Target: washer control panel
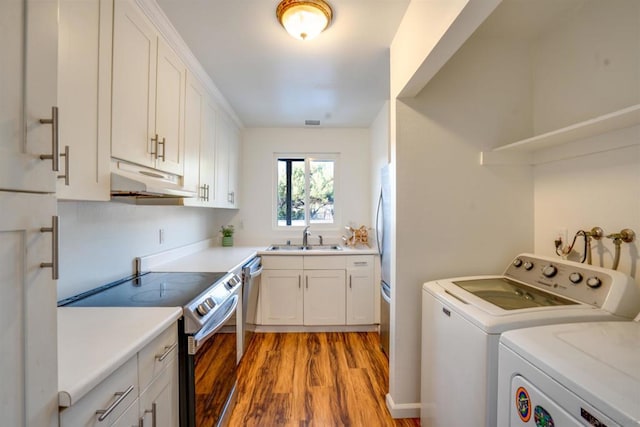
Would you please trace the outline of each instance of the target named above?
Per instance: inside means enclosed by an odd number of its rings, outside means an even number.
[[[559,295],[600,308],[604,305],[605,301],[611,290],[615,275],[609,273],[606,269],[565,260],[534,256],[525,254],[517,256],[506,270],[504,275],[513,279],[538,288],[547,290]]]

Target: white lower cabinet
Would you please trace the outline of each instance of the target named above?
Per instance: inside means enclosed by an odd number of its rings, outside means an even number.
[[[304,270],[305,279],[304,300],[304,326],[323,325],[345,325],[345,306],[346,302],[345,293],[345,269],[339,270],[330,269],[328,270]]]
[[[60,427],[119,426],[128,427],[135,426],[174,427],[178,425],[178,386],[177,327],[174,323],[84,396],[74,405],[60,410],[59,417]]]
[[[375,300],[377,288],[375,285],[374,270],[374,255],[363,255],[361,256],[349,256],[347,262],[347,281],[346,304],[346,323],[349,325],[363,325],[375,323]]]
[[[303,325],[303,311],[302,270],[269,270],[265,269],[262,274],[260,296],[260,303],[262,318],[262,323],[266,325]]]
[[[369,325],[375,323],[375,306],[374,255],[354,256],[297,256],[263,256],[263,270],[260,293],[261,325],[289,325],[310,326]]]
[[[178,399],[178,359],[174,358],[169,364],[140,396],[139,403],[139,417],[142,421],[139,423],[140,427],[174,427],[179,425],[179,412],[177,403]]]

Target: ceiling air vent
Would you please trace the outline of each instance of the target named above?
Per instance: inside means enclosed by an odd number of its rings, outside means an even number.
[[[305,125],[310,126],[319,126],[320,124],[320,120],[305,120]]]

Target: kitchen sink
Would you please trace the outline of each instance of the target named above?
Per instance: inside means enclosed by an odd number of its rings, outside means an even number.
[[[270,251],[308,251],[321,250],[338,251],[342,250],[342,247],[338,245],[313,245],[305,246],[287,245],[273,244],[265,250]]]

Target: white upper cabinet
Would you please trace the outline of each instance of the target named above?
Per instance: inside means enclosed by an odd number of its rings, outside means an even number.
[[[179,175],[184,173],[184,103],[186,72],[186,66],[158,33],[154,26],[136,5],[127,0],[116,0],[114,14],[112,112],[112,156],[117,158]]]
[[[58,179],[58,198],[78,200],[100,200],[105,201],[110,199],[110,177],[109,173],[111,106],[111,68],[113,9],[113,0],[60,0],[59,13],[58,74],[58,85],[60,116],[60,148],[63,153],[68,146],[68,154],[64,159],[61,175],[65,175],[65,179]]]
[[[57,53],[57,1],[48,0],[38,1],[27,1],[14,0],[0,2],[0,27],[2,38],[0,53],[2,64],[2,78],[0,82],[0,189],[8,190],[44,192],[55,193],[60,158],[57,152],[57,123],[53,122],[52,107],[56,107],[57,77],[56,73]]]
[[[185,108],[185,167],[184,184],[190,188],[198,188],[198,197],[184,200],[185,205],[192,206],[214,207],[216,200],[215,186],[216,182],[216,149],[216,107],[202,86],[193,75],[188,73]]]
[[[224,114],[220,114],[217,123],[216,154],[216,175],[217,179],[216,184],[216,206],[226,208],[238,208],[238,166],[240,147],[240,138],[239,131],[236,125],[228,118]]]

